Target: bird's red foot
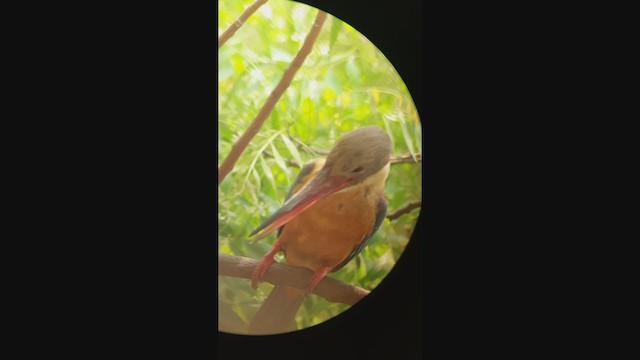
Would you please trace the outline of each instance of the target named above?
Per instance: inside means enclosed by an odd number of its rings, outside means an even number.
[[[315,272],[312,277],[309,285],[305,293],[305,295],[307,295],[311,293],[331,270],[331,267],[324,266],[319,268],[318,268]]]
[[[252,288],[256,289],[269,267],[275,262],[274,257],[281,249],[279,241],[276,241],[273,246],[271,250],[260,260],[253,272],[252,277]]]

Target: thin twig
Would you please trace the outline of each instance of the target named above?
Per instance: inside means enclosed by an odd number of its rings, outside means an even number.
[[[390,162],[391,165],[406,163],[416,163],[422,161],[422,153],[415,153],[415,161],[411,154],[402,155],[391,157]],[[325,156],[329,154],[329,151],[315,148],[311,146],[306,144],[300,140],[290,135],[289,138],[293,140],[298,146],[302,150],[313,155],[318,155]]]
[[[294,137],[290,136],[291,139],[295,141],[299,148],[309,153],[316,155],[322,155],[324,156],[329,154],[329,151],[325,150],[317,149],[311,146],[306,144],[299,140]]]
[[[390,164],[393,165],[405,163],[410,163],[415,164],[416,162],[410,154],[406,154],[408,155],[403,155],[390,158]],[[300,168],[302,166],[294,160],[290,159],[285,159],[284,161],[288,166],[296,168]],[[269,152],[265,150],[263,154],[270,158],[275,158],[275,156]],[[421,154],[417,153],[416,158],[417,162],[421,162],[422,158]]]
[[[247,130],[237,141],[233,146],[230,152],[218,169],[218,186],[223,181],[228,174],[234,167],[237,161],[248,145],[253,138],[258,132],[278,101],[292,81],[296,73],[310,52],[318,36],[327,17],[325,12],[319,10],[314,23],[301,48],[289,66],[285,71],[280,81],[271,93],[263,106]]]
[[[219,38],[218,45],[219,49],[226,41],[230,39],[241,26],[245,23],[247,19],[263,5],[268,0],[257,0],[242,13],[239,18],[230,25],[228,29],[223,32]]]
[[[288,166],[296,168],[300,168],[301,166],[297,161],[290,159],[284,159],[285,162]],[[268,151],[266,150],[262,153],[266,156],[270,158],[275,158],[275,156]]]
[[[408,213],[413,210],[421,207],[421,203],[422,202],[418,201],[416,202],[412,202],[399,209],[393,213],[387,215],[387,218],[391,221],[392,221],[407,213]]]
[[[322,297],[331,302],[336,302],[353,305],[364,297],[369,294],[369,291],[353,285],[348,284],[332,278],[326,277],[319,284],[313,292],[315,294]],[[305,291],[314,272],[306,268],[274,263],[269,268],[264,275],[263,280],[276,285],[284,285],[297,288]],[[219,254],[218,261],[218,275],[236,277],[240,278],[251,279],[254,270],[259,262],[249,258],[229,255],[227,254]]]
[[[416,153],[415,156],[415,161],[411,154],[404,155],[392,157],[390,161],[391,165],[405,163],[414,163],[421,162],[422,160],[422,154],[420,153]]]

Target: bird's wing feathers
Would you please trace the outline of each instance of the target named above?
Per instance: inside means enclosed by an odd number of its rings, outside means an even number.
[[[331,270],[335,272],[343,267],[363,250],[371,241],[386,217],[387,209],[387,200],[383,193],[379,201],[374,225],[370,233],[357,245],[354,248],[347,258]],[[324,158],[317,158],[306,163],[301,169],[290,189],[285,199],[285,202],[310,182],[324,166],[325,160]],[[285,226],[278,228],[278,237]]]
[[[289,190],[284,202],[290,199],[293,195],[299,191],[313,179],[322,168],[324,166],[325,160],[324,158],[317,158],[312,160],[311,160],[304,164]],[[279,236],[285,226],[283,226],[278,229],[277,236]]]
[[[321,170],[324,164],[324,159],[318,158],[310,161],[304,164],[295,180],[290,189],[285,199],[285,202],[294,194],[300,190],[313,179],[317,173]]]
[[[338,271],[343,267],[362,251],[371,241],[379,228],[383,222],[386,216],[387,210],[387,200],[385,195],[383,194],[380,199],[377,210],[376,215],[375,222],[371,232],[357,245],[354,248],[347,258],[342,262],[332,269],[332,272]]]

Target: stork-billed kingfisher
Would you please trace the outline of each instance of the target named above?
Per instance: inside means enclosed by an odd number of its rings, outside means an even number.
[[[253,274],[252,284],[255,289],[262,277],[274,260],[274,255],[281,251],[285,253],[286,264],[308,268],[314,271],[306,292],[292,287],[276,286],[253,318],[249,326],[249,334],[273,334],[291,331],[294,325],[295,316],[305,296],[311,292],[328,273],[338,271],[351,260],[368,244],[386,216],[387,204],[384,188],[390,167],[391,141],[384,131],[375,126],[367,126],[350,132],[341,137],[325,159],[314,159],[304,165],[291,188],[283,205],[250,234],[259,234],[255,241],[259,240],[278,229],[278,237],[272,248],[260,261]]]

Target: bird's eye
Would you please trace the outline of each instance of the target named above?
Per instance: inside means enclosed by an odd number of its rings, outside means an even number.
[[[364,167],[360,166],[356,167],[356,168],[352,170],[352,172],[358,174],[363,172],[364,171]]]

